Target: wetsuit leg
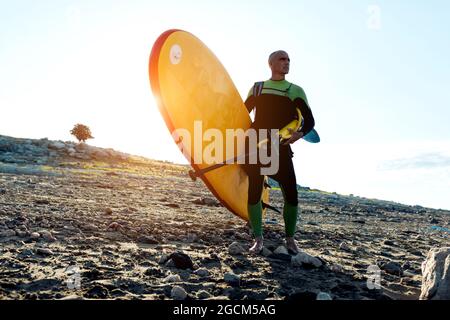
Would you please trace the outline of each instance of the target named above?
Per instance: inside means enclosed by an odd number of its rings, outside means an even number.
[[[262,236],[262,206],[261,197],[263,188],[264,178],[260,173],[260,168],[256,165],[245,165],[244,170],[247,172],[249,180],[248,191],[248,212],[249,220],[254,236],[258,237]]]
[[[298,194],[297,187],[296,178],[291,155],[288,151],[285,151],[280,148],[280,169],[277,175],[276,174],[273,178],[278,181],[283,194],[284,200],[283,217],[284,217],[286,237],[292,237],[296,230],[296,225],[298,214]]]

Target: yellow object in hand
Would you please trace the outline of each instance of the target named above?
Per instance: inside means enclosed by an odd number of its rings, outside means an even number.
[[[297,107],[296,111],[297,110],[299,118],[292,121],[287,125],[280,130],[279,132],[280,140],[287,140],[287,139],[291,138],[293,132],[298,131],[303,123],[302,119],[303,121],[302,115],[299,109]]]

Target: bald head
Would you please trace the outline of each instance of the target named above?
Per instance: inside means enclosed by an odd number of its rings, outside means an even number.
[[[281,80],[285,78],[285,75],[289,73],[290,64],[290,60],[289,56],[286,52],[282,50],[278,50],[270,54],[268,62],[270,67],[272,71],[272,79],[275,80]]]
[[[269,64],[269,65],[276,59],[281,55],[288,55],[285,51],[281,50],[277,50],[279,51],[272,52],[270,55],[268,60]]]

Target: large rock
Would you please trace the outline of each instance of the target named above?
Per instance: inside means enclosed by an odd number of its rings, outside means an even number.
[[[233,242],[228,248],[229,253],[232,255],[239,255],[243,254],[246,250],[237,242]]]
[[[230,285],[233,286],[239,286],[240,284],[240,277],[237,275],[231,272],[229,272],[224,275],[224,281]]]
[[[169,257],[174,263],[176,267],[176,268],[183,269],[189,269],[193,270],[195,269],[193,265],[193,263],[191,259],[187,254],[180,252],[173,252]]]
[[[178,275],[170,275],[165,278],[164,278],[163,282],[168,283],[181,282],[181,277]]]
[[[425,261],[422,264],[422,286],[420,300],[450,300],[450,247],[445,247],[443,248],[434,248],[430,250]]]
[[[403,275],[403,271],[402,267],[399,263],[391,261],[390,262],[384,263],[381,264],[381,269],[390,274],[399,276]]]
[[[287,249],[283,246],[280,246],[278,247],[274,250],[275,255],[276,254],[283,254],[287,255],[289,254]]]
[[[319,259],[304,252],[300,252],[295,256],[291,259],[293,265],[296,266],[300,266],[304,265],[313,266],[317,268],[321,267],[323,263]]]
[[[179,286],[174,286],[171,291],[171,297],[175,300],[184,300],[186,299],[188,295],[186,291],[183,287]]]
[[[208,270],[204,268],[201,268],[197,270],[193,273],[202,278],[207,277],[211,274],[209,272]]]

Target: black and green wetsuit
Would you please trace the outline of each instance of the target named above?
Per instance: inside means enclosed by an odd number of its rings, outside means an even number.
[[[299,108],[304,119],[304,121],[301,131],[305,135],[313,129],[315,122],[304,91],[302,88],[285,80],[276,81],[272,80],[268,80],[263,83],[256,83],[251,89],[245,102],[248,111],[250,112],[255,109],[255,119],[251,127],[255,129],[281,129],[297,117],[296,108]],[[283,213],[285,224],[286,236],[292,237],[295,231],[298,212],[298,198],[296,178],[292,160],[293,154],[290,145],[280,145],[279,152],[279,169],[277,173],[271,177],[279,183],[284,197],[284,206]],[[263,188],[264,177],[260,172],[260,165],[256,164],[245,164],[243,167],[249,177],[248,202],[248,211],[251,225],[255,236],[262,236],[262,209],[261,196]]]

